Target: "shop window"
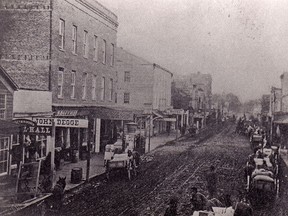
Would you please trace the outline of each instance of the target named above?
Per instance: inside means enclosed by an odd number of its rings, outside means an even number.
[[[46,151],[47,147],[47,136],[43,135],[28,135],[26,136],[25,137],[25,143],[24,143],[26,148],[25,151],[25,161],[29,161],[27,162],[43,159],[46,157],[47,153]]]
[[[1,137],[0,140],[0,174],[7,173],[8,169],[8,162],[9,146],[9,137]]]
[[[14,168],[18,164],[19,164],[21,160],[22,162],[22,149],[20,145],[19,139],[19,135],[17,134],[13,134],[12,137],[12,155],[11,164],[12,166],[10,167]]]
[[[0,119],[5,119],[6,117],[6,95],[4,94],[0,94]]]

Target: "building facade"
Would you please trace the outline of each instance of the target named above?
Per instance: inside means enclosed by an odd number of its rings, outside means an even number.
[[[0,65],[5,74],[1,77],[2,84],[8,77],[12,82],[12,87],[7,92],[7,84],[1,88],[1,94],[5,91],[7,104],[5,112],[5,118],[14,119],[28,119],[39,123],[38,127],[52,127],[49,123],[43,125],[38,122],[48,122],[47,119],[53,118],[77,120],[88,120],[92,128],[91,149],[95,152],[100,152],[101,135],[114,134],[109,129],[114,119],[121,120],[123,116],[121,110],[115,109],[116,81],[115,52],[118,22],[115,14],[94,0],[53,0],[49,1],[43,0],[3,0],[0,4],[0,26],[3,31],[0,37]],[[73,153],[71,149],[81,153],[83,149],[87,149],[88,135],[87,125],[81,127],[56,125],[55,140],[51,140],[51,134],[40,134],[38,130],[25,134],[25,139],[36,143],[34,147],[41,153],[39,146],[44,146],[41,142],[45,139],[45,154],[54,151],[54,147],[61,149],[70,149],[68,155]],[[24,152],[24,157],[29,153],[27,148]],[[125,118],[131,118],[128,113]]]
[[[116,59],[118,81],[117,86],[118,90],[117,95],[117,103],[122,106],[133,109],[138,110],[138,114],[146,114],[150,113],[163,112],[171,108],[171,84],[173,75],[171,72],[157,64],[148,62],[148,61],[133,54],[121,48],[117,48]],[[166,130],[166,123],[159,119],[155,121],[153,133],[160,133]]]
[[[198,73],[186,75],[179,76],[175,78],[175,84],[176,88],[182,89],[186,94],[190,96],[191,100],[189,103],[190,111],[190,120],[189,124],[196,124],[200,127],[203,127],[205,123],[205,118],[209,113],[212,107],[212,78],[210,74],[201,74],[199,71]]]

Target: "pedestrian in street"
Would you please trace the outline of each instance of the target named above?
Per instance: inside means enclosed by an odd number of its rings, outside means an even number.
[[[191,206],[192,204],[192,209],[193,211],[197,211],[206,210],[207,205],[208,201],[208,200],[204,195],[199,192],[198,193],[198,188],[196,187],[192,187],[191,190],[192,195],[190,200]]]
[[[215,198],[215,197],[217,194],[217,183],[218,181],[216,171],[214,166],[212,165],[211,164],[210,169],[206,176],[207,186],[208,191],[209,195],[209,199]]]
[[[174,196],[173,195],[170,199],[168,208],[166,210],[164,216],[176,216],[177,214],[177,208],[178,202],[178,198]]]

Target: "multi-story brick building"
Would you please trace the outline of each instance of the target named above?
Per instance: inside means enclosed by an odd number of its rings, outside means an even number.
[[[178,88],[182,89],[186,94],[190,96],[191,99],[190,104],[190,108],[192,108],[193,112],[190,112],[192,118],[189,119],[193,119],[190,123],[197,123],[197,121],[200,126],[204,124],[204,116],[208,114],[211,109],[212,89],[212,78],[210,74],[201,74],[199,71],[198,73],[186,75],[178,76],[175,80],[175,86]]]
[[[117,100],[118,104],[133,109],[138,110],[143,113],[143,112],[152,111],[156,112],[159,111],[164,111],[171,108],[171,86],[172,78],[173,74],[171,72],[157,64],[148,62],[148,61],[133,54],[127,51],[122,48],[117,48],[116,57],[117,61],[116,64],[117,65],[118,81],[117,85],[118,87]],[[165,123],[159,120],[155,122],[155,133],[165,131]]]
[[[13,117],[7,109],[7,117],[35,119],[45,117],[80,119],[92,118],[93,131],[92,150],[99,153],[100,147],[100,134],[113,133],[109,130],[112,120],[130,119],[131,115],[112,108],[115,104],[115,94],[116,71],[114,55],[115,51],[118,24],[116,15],[96,1],[85,0],[2,0],[0,4],[0,26],[1,30],[0,41],[0,64],[5,72],[2,79],[12,78],[14,89],[10,91],[13,96],[11,100],[13,111]],[[81,150],[83,145],[87,145],[87,129],[83,128],[63,127],[56,127],[56,147],[69,148]],[[42,135],[37,134],[35,140],[43,139]],[[21,107],[24,102],[25,97],[27,106]],[[48,144],[45,152],[51,151]],[[48,138],[45,143],[49,142],[49,135],[44,139]],[[45,104],[45,108],[38,104]]]

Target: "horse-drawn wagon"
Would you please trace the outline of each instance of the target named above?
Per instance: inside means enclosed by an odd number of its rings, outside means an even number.
[[[110,179],[111,175],[112,172],[116,172],[116,171],[124,173],[127,175],[128,179],[131,180],[132,176],[136,176],[137,174],[137,169],[139,165],[139,161],[140,157],[137,153],[138,152],[133,152],[129,149],[128,149],[124,152],[119,148],[115,148],[114,145],[109,145],[110,148],[106,148],[106,149],[104,157],[105,162],[104,162],[106,170],[106,176],[108,180]]]
[[[278,160],[279,151],[278,147],[274,146],[270,148],[264,148],[257,150],[255,154],[249,156],[249,159],[246,165],[247,188],[250,199],[251,202],[255,204],[260,204],[264,202],[269,202],[274,201],[279,192],[279,158]]]

